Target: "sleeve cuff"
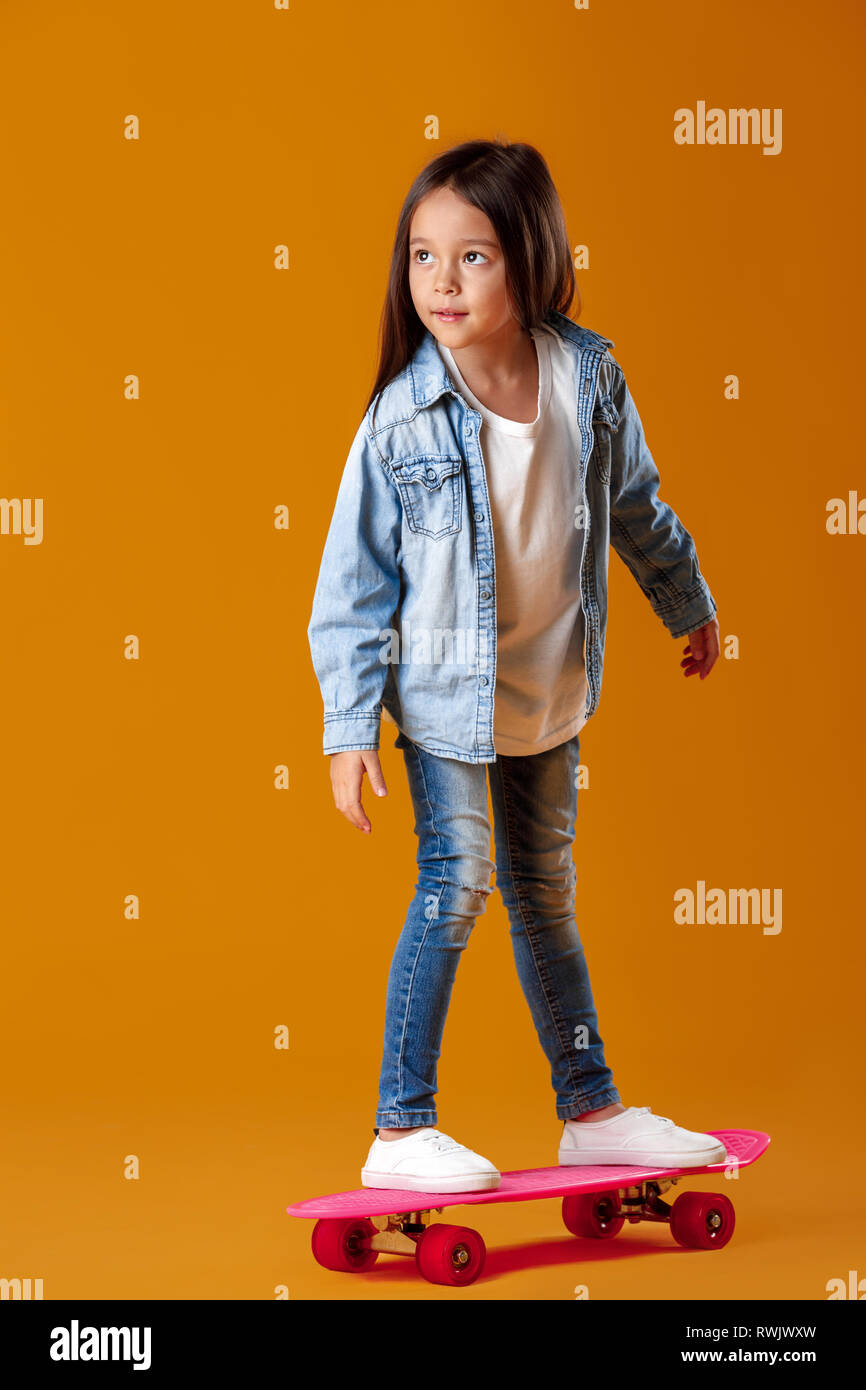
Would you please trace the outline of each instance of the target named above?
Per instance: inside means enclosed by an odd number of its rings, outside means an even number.
[[[325,716],[323,739],[323,753],[328,754],[343,751],[377,750],[379,746],[380,730],[380,713],[373,714],[366,712],[336,712]]]
[[[673,638],[679,638],[697,630],[712,620],[716,612],[716,606],[712,596],[705,584],[691,592],[684,602],[671,609],[663,610],[659,615]]]

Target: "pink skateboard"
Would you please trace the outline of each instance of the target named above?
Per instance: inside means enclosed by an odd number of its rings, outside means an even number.
[[[305,1200],[286,1208],[289,1215],[317,1220],[312,1233],[312,1253],[319,1264],[334,1271],[361,1272],[371,1269],[383,1251],[415,1257],[417,1269],[429,1282],[451,1285],[470,1284],[483,1270],[487,1249],[480,1234],[472,1228],[429,1222],[431,1214],[447,1207],[562,1197],[562,1218],[568,1230],[579,1237],[610,1238],[618,1233],[626,1220],[667,1222],[678,1244],[697,1249],[719,1249],[730,1240],[735,1224],[734,1206],[726,1195],[693,1191],[681,1192],[670,1206],[660,1196],[686,1174],[712,1174],[753,1164],[767,1149],[771,1136],[758,1130],[707,1131],[726,1146],[727,1161],[693,1168],[663,1168],[616,1166],[563,1166],[503,1172],[497,1190],[444,1194],[413,1192],[401,1189],[365,1188]]]

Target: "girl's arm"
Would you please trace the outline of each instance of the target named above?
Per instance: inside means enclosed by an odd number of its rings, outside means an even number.
[[[674,637],[684,636],[711,621],[717,606],[699,568],[695,543],[672,508],[658,497],[659,475],[644,436],[642,423],[619,364],[614,362],[615,373],[610,395],[618,417],[611,430],[610,507],[611,543],[633,575],[657,614]]]
[[[382,698],[388,668],[380,659],[386,638],[379,633],[389,628],[399,600],[400,582],[397,557],[400,545],[402,515],[397,488],[375,448],[367,414],[356,432],[343,472],[325,544],[307,632],[313,663],[324,703],[323,752],[378,749]]]

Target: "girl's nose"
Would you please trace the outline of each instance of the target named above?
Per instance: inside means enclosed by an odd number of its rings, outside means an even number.
[[[456,277],[443,270],[440,274],[435,283],[435,287],[436,291],[445,295],[456,289]]]

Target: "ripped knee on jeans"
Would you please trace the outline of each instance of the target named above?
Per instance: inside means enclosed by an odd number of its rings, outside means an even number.
[[[489,881],[486,885],[459,884],[460,891],[470,897],[476,906],[476,909],[479,914],[485,910],[487,899],[492,891]]]
[[[487,900],[492,890],[489,880],[482,884],[469,884],[461,882],[446,882],[438,892],[428,892],[425,896],[425,914],[430,920],[445,915],[453,915],[459,917],[475,917],[481,915],[486,909]]]

